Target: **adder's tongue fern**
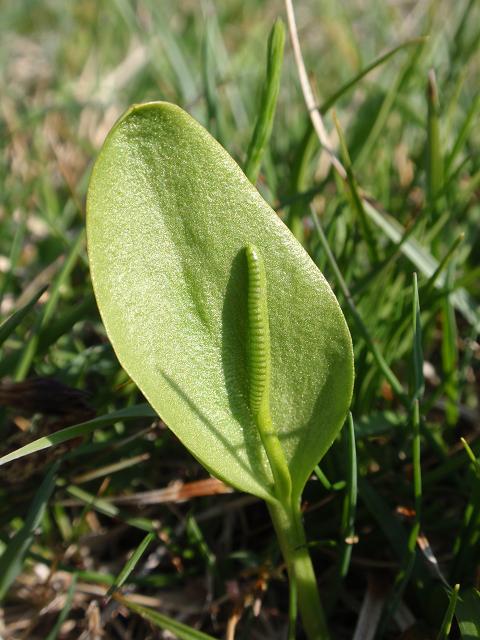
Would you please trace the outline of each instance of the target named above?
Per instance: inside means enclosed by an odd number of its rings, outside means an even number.
[[[121,364],[168,426],[210,472],[231,485],[267,501],[279,543],[298,597],[298,605],[309,640],[325,640],[328,636],[300,514],[300,496],[307,479],[334,440],[345,419],[353,387],[353,353],[349,332],[337,301],[319,269],[229,155],[200,124],[175,105],[164,102],[133,106],[118,122],[107,137],[93,169],[87,200],[88,251],[95,293],[105,327]]]

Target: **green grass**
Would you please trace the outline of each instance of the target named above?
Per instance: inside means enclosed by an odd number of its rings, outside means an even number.
[[[0,161],[0,430],[2,441],[0,467],[0,589],[7,637],[80,638],[99,607],[106,638],[162,637],[156,626],[185,637],[242,638],[285,638],[288,625],[288,589],[278,548],[263,505],[237,494],[214,495],[213,489],[195,497],[181,492],[168,503],[142,504],[141,492],[204,479],[206,474],[151,411],[115,359],[94,304],[84,240],[84,204],[90,168],[105,135],[121,112],[132,103],[158,99],[179,103],[211,131],[257,183],[260,192],[290,226],[335,289],[352,333],[356,362],[356,386],[351,411],[353,417],[305,491],[305,524],[333,638],[352,639],[366,591],[376,585],[381,608],[377,638],[399,638],[408,619],[421,638],[474,638],[479,627],[478,580],[480,560],[479,387],[480,132],[478,96],[480,9],[475,0],[427,3],[296,2],[295,9],[303,55],[336,154],[346,168],[346,181],[330,168],[310,123],[287,34],[281,76],[277,48],[267,60],[267,41],[276,17],[286,18],[283,3],[259,0],[212,2],[133,0],[34,3],[21,0],[3,5],[0,31],[0,127],[3,150]],[[88,397],[53,387],[54,399],[36,397],[31,379],[52,376]],[[20,394],[4,387],[6,381],[27,381]],[[115,499],[138,495],[138,500],[125,505]]]

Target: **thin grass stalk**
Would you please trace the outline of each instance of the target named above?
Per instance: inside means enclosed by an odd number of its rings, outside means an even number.
[[[331,267],[335,274],[338,283],[353,317],[368,347],[375,359],[380,369],[396,394],[405,406],[409,407],[409,401],[402,385],[391,369],[388,365],[363,321],[357,309],[352,297],[331,250],[327,239],[325,235],[318,216],[312,206],[311,209],[311,214],[323,248]]]

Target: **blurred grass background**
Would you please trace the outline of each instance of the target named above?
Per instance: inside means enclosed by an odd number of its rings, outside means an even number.
[[[0,312],[5,320],[49,284],[36,305],[6,337],[0,359],[3,453],[69,425],[137,405],[129,420],[107,421],[70,449],[64,445],[2,467],[0,518],[0,588],[5,638],[92,638],[103,629],[107,638],[170,637],[117,600],[101,600],[147,532],[155,532],[122,589],[131,599],[220,638],[277,638],[286,633],[288,592],[279,554],[263,507],[247,496],[215,494],[226,490],[207,477],[159,421],[153,421],[135,386],[120,369],[100,323],[90,283],[83,235],[85,195],[92,163],[108,130],[130,103],[161,99],[178,103],[200,121],[242,165],[256,120],[265,72],[266,41],[275,17],[285,15],[282,2],[252,0],[219,2],[140,0],[5,1],[0,4],[0,142]],[[333,145],[349,168],[350,188],[333,174],[312,133],[291,50],[287,43],[276,117],[258,185],[263,195],[297,234],[332,285],[344,309],[355,346],[357,381],[352,409],[357,439],[358,501],[353,530],[351,443],[345,435],[322,462],[321,482],[312,480],[306,491],[306,524],[334,638],[352,638],[361,611],[375,632],[380,611],[379,637],[436,638],[453,584],[461,582],[463,596],[451,637],[476,637],[466,623],[480,625],[479,600],[475,600],[479,577],[480,479],[459,438],[469,441],[473,457],[480,454],[478,403],[480,348],[478,342],[480,175],[478,112],[480,9],[476,0],[425,2],[358,0],[347,3],[303,1],[295,4],[300,42],[320,106],[383,52],[421,36],[429,36],[402,48],[335,100],[336,130],[331,109],[324,115]],[[416,295],[412,273],[417,271],[420,315],[411,314]],[[349,294],[341,286],[326,246],[335,257]],[[355,194],[376,206],[377,216],[366,211]],[[139,494],[168,487],[167,493]],[[320,234],[309,206],[321,222]],[[421,449],[421,487],[417,447]]]

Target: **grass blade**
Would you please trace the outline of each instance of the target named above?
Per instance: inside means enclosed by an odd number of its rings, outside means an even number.
[[[401,244],[401,251],[423,275],[429,278],[438,270],[438,262],[427,249],[420,244],[415,238],[410,238]],[[380,213],[368,200],[364,199],[364,203],[365,211],[390,240],[399,244],[405,233],[405,229],[391,216],[385,212]],[[467,292],[463,289],[457,289],[450,294],[452,302],[456,308],[472,326],[480,329],[480,320],[475,304]],[[445,288],[445,276],[440,273],[436,279],[435,286],[440,289]]]
[[[382,372],[394,391],[406,406],[408,406],[408,400],[402,385],[389,366],[381,353],[361,317],[358,311],[331,250],[317,214],[311,206],[311,213],[319,238],[328,260],[335,274],[336,278],[359,330],[363,337],[376,361],[379,368]]]
[[[459,387],[458,364],[457,327],[454,308],[451,302],[450,295],[446,294],[442,301],[442,322],[443,326],[441,352],[442,360],[443,374],[446,380],[445,392],[446,394],[446,417],[448,425],[453,426],[457,423],[459,414]],[[447,290],[452,289],[454,285],[455,264],[452,261],[448,266],[447,271],[446,284]]]
[[[480,479],[480,463],[477,459],[472,449],[465,439],[462,436],[461,441],[467,453],[467,454],[474,466],[476,474]]]
[[[172,633],[181,640],[216,640],[211,636],[179,622],[152,609],[139,605],[124,597],[116,596],[115,599],[143,618],[149,621],[158,628],[166,630]]]
[[[386,603],[382,613],[382,617],[379,626],[379,636],[381,637],[386,628],[388,622],[395,612],[401,600],[406,587],[410,579],[415,565],[417,540],[420,533],[420,523],[422,496],[422,492],[420,434],[420,421],[419,402],[416,398],[413,403],[412,418],[413,434],[412,449],[413,483],[415,510],[415,514],[406,549],[402,560],[401,567],[395,579],[391,595]]]
[[[33,541],[35,533],[41,522],[49,499],[55,487],[55,477],[59,464],[58,462],[51,466],[33,500],[29,509],[23,525],[12,538],[9,542],[3,554],[0,558],[0,602],[4,598],[10,587],[22,569],[24,559]]]
[[[205,561],[208,568],[211,572],[216,572],[216,557],[209,547],[206,541],[202,531],[193,515],[189,514],[186,524],[186,529],[192,541],[198,549],[201,555]]]
[[[413,398],[418,400],[423,396],[424,390],[423,363],[422,335],[421,326],[420,311],[417,276],[414,272],[413,279],[413,352],[414,389]]]
[[[447,266],[452,258],[455,254],[456,250],[464,238],[465,234],[461,233],[453,243],[447,251],[442,259],[439,263],[437,268],[433,274],[430,277],[425,285],[424,290],[424,294],[429,294],[433,288],[439,276]]]
[[[70,307],[60,314],[56,314],[47,325],[39,330],[36,351],[36,357],[38,358],[46,352],[50,346],[70,330],[75,323],[84,318],[95,310],[96,306],[93,293],[87,292],[83,298],[83,300],[74,306]],[[16,369],[23,355],[23,350],[17,350],[6,354],[0,361],[0,377],[7,375]]]
[[[437,199],[443,188],[443,159],[441,151],[439,119],[439,105],[438,92],[435,73],[432,68],[428,74],[427,93],[428,112],[427,131],[426,175],[427,177],[427,195],[431,210],[435,212]]]
[[[370,126],[370,130],[364,143],[354,159],[354,163],[357,167],[362,166],[371,155],[373,149],[377,142],[395,103],[412,71],[415,67],[424,48],[425,40],[420,40],[417,47],[413,51],[404,66],[390,83],[388,91],[384,95],[380,106],[373,121]]]
[[[385,53],[381,55],[364,68],[350,80],[340,87],[335,93],[322,103],[319,109],[322,114],[326,114],[338,100],[361,80],[373,70],[387,61],[398,52],[410,46],[415,45],[422,44],[428,39],[425,37],[419,37],[407,41],[389,50]]]
[[[291,191],[292,194],[299,194],[307,190],[309,177],[308,170],[313,156],[318,146],[317,135],[309,119],[306,129],[298,146],[293,164]],[[299,242],[305,245],[305,235],[303,218],[305,214],[305,198],[299,198],[294,201],[290,207],[288,214],[288,226]]]
[[[418,398],[416,399],[413,404],[412,421],[413,431],[412,454],[413,476],[413,482],[415,509],[415,515],[416,521],[420,521],[422,498],[422,485],[421,462],[421,450],[420,427],[420,410]]]
[[[400,569],[395,579],[391,594],[383,609],[381,621],[379,627],[379,636],[381,637],[386,628],[386,625],[394,614],[401,600],[406,587],[412,575],[416,558],[416,550],[417,540],[420,533],[420,516],[422,492],[420,457],[420,426],[419,403],[415,399],[413,407],[413,418],[412,422],[414,431],[412,447],[414,486],[415,515],[411,531],[408,537],[407,547],[404,553]]]
[[[150,459],[150,455],[148,453],[144,453],[103,466],[97,467],[73,477],[72,480],[75,484],[81,484],[89,482],[94,479],[105,477],[105,476],[120,472],[131,467],[137,466],[142,463]]]
[[[397,558],[401,558],[408,541],[408,537],[404,528],[393,515],[390,507],[369,481],[364,477],[360,476],[358,480],[359,490],[359,495],[370,513],[374,517],[391,547],[394,551]]]
[[[45,640],[57,640],[62,626],[66,619],[71,609],[75,592],[78,576],[75,572],[72,577],[72,578],[67,595],[64,605],[53,627],[49,633]]]
[[[84,436],[101,427],[107,426],[119,421],[124,421],[142,418],[154,418],[158,416],[148,404],[139,404],[75,425],[66,428],[53,433],[48,436],[41,437],[28,444],[5,455],[0,458],[0,466],[47,448],[58,445],[72,439]]]
[[[164,4],[149,0],[146,4],[148,5],[154,19],[152,23],[154,31],[149,34],[149,43],[153,53],[155,53],[156,43],[155,35],[160,35],[163,55],[167,58],[171,68],[173,70],[180,94],[186,103],[194,103],[198,94],[195,76],[187,59],[184,49],[185,44],[183,38],[177,36],[174,30],[169,23],[168,18],[164,10]],[[144,37],[144,30],[143,26],[137,18],[137,29],[140,37]]]
[[[218,13],[219,6],[213,2],[207,3],[208,13],[205,18],[208,22],[212,37],[211,43],[214,44],[215,58],[216,67],[218,71],[219,78],[225,78],[230,76],[232,72],[232,64],[230,52],[226,45]],[[243,132],[249,124],[249,120],[240,88],[236,82],[227,82],[224,87],[225,96],[229,104],[230,109],[236,129]]]
[[[30,312],[32,310],[39,299],[48,287],[45,286],[33,296],[29,302],[15,312],[0,325],[0,346],[4,343],[17,327]]]
[[[37,351],[40,330],[48,325],[57,307],[60,296],[60,292],[62,287],[65,283],[74,267],[81,251],[84,245],[84,232],[81,232],[71,249],[65,262],[50,290],[50,296],[43,309],[41,316],[33,330],[30,338],[24,348],[15,372],[15,381],[23,381],[27,375]]]
[[[93,509],[110,518],[122,521],[134,528],[151,533],[155,533],[156,527],[155,522],[150,519],[137,517],[131,517],[116,506],[110,502],[73,485],[66,486],[67,493],[76,498],[85,504],[87,508],[84,512],[84,515],[89,509]]]
[[[449,596],[449,603],[446,611],[436,640],[447,640],[451,629],[452,620],[455,613],[458,597],[460,586],[459,584],[456,584],[451,592]]]
[[[384,607],[379,625],[378,636],[382,637],[388,623],[400,604],[404,591],[411,577],[415,562],[416,552],[416,544],[418,536],[420,532],[420,526],[418,522],[412,527],[400,569],[397,575],[389,598]]]
[[[265,85],[262,94],[260,109],[250,144],[248,148],[244,172],[248,179],[255,184],[257,180],[263,155],[271,134],[276,108],[277,101],[280,85],[285,37],[285,29],[282,21],[277,18],[271,31],[268,42],[267,59],[267,68]]]
[[[335,114],[334,115],[334,122],[339,138],[342,157],[347,173],[346,181],[341,181],[342,185],[345,189],[347,197],[350,202],[352,208],[356,213],[360,222],[360,226],[367,245],[371,261],[377,264],[378,260],[378,254],[375,240],[370,227],[370,222],[366,215],[362,200],[359,194],[355,177],[353,172],[352,165],[345,138],[344,133]]]
[[[455,615],[458,623],[462,640],[477,640],[480,636],[480,594],[477,590],[472,588],[470,590],[462,592],[458,598]]]
[[[128,0],[115,0],[113,4],[124,21],[126,26],[131,33],[135,33],[147,46],[149,54],[149,61],[160,76],[166,72],[161,63],[166,59],[168,63],[169,70],[173,73],[173,77],[178,93],[186,103],[194,103],[198,94],[195,80],[190,65],[187,61],[183,51],[183,43],[181,38],[177,38],[175,33],[170,27],[162,5],[156,2],[147,2],[148,9],[151,13],[152,18],[149,28],[145,28],[131,4]]]
[[[464,122],[446,162],[445,172],[449,172],[456,158],[464,146],[471,128],[475,121],[480,109],[480,94],[477,94],[470,108],[469,109]]]
[[[157,534],[150,532],[142,540],[120,572],[107,592],[106,597],[110,596],[124,584],[138,563],[150,544],[155,538]]]
[[[317,108],[316,102],[306,69],[300,44],[292,0],[285,0],[289,32],[300,83],[306,106],[314,129],[322,147],[328,155],[330,162],[342,179],[346,179],[346,171],[342,164],[331,147],[329,136],[323,121],[321,113]]]
[[[291,0],[285,0],[287,11],[289,28],[299,76],[305,102],[317,135],[321,144],[328,154],[332,165],[340,177],[345,180],[347,176],[346,169],[336,156],[330,147],[328,135],[319,112],[316,108],[312,90],[306,70],[299,42],[292,2]],[[406,232],[392,217],[385,213],[381,213],[369,202],[367,198],[363,196],[363,205],[366,212],[391,240],[401,246],[402,252],[426,277],[430,277],[437,269],[438,263],[433,256],[414,239],[410,239],[400,244]],[[460,289],[452,293],[452,300],[455,306],[464,316],[470,324],[480,330],[480,321],[475,304],[465,290]],[[419,46],[413,57],[405,67],[403,71],[401,85],[408,77],[416,58],[422,52]],[[440,278],[437,284],[438,289],[443,286],[444,279]],[[361,154],[365,151],[364,145]]]
[[[306,130],[302,138],[294,165],[292,185],[292,193],[300,193],[307,189],[306,171],[309,162],[318,145],[316,132],[309,118]],[[376,68],[386,62],[395,54],[405,48],[423,42],[426,38],[417,38],[405,42],[382,55],[369,64],[350,80],[343,85],[318,108],[319,112],[323,115],[327,113],[339,99],[357,84],[363,78]],[[292,231],[299,241],[304,243],[304,235],[302,217],[305,208],[303,198],[292,206],[289,213],[289,225]]]
[[[462,526],[455,541],[453,550],[454,554],[454,558],[450,573],[452,581],[457,581],[457,577],[463,576],[466,573],[471,574],[472,568],[476,566],[478,554],[478,544],[480,537],[480,463],[473,451],[463,437],[461,440],[464,447],[469,458],[473,464],[472,484],[469,499],[464,511],[462,522]]]
[[[343,506],[342,523],[342,540],[340,553],[339,572],[341,579],[345,578],[349,569],[355,533],[355,516],[357,500],[357,462],[355,440],[355,433],[353,419],[350,412],[348,419],[346,429],[344,430],[345,438],[345,454],[347,462],[347,467],[346,490]]]
[[[328,609],[332,610],[336,604],[344,580],[348,574],[353,547],[356,541],[355,530],[355,520],[358,490],[357,477],[357,460],[355,438],[355,430],[352,415],[350,412],[343,433],[343,442],[346,471],[346,479],[343,484],[345,489],[342,508],[340,539],[338,545],[339,552],[336,573],[330,589]]]
[[[346,481],[340,481],[333,483],[330,482],[325,474],[318,465],[314,468],[314,472],[318,479],[321,483],[324,488],[328,491],[338,491],[344,489],[346,485]]]
[[[2,301],[12,279],[16,267],[19,261],[25,235],[26,225],[26,216],[22,216],[21,220],[18,225],[12,242],[9,257],[10,268],[3,280],[0,290],[0,302]]]
[[[217,86],[217,71],[216,67],[213,46],[213,34],[211,22],[207,17],[205,27],[205,31],[202,52],[202,76],[205,99],[207,107],[207,119],[208,129],[221,144],[225,146],[224,142],[223,129],[221,118],[221,111],[218,97]]]

